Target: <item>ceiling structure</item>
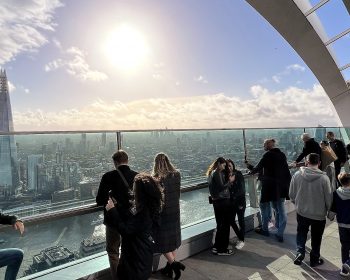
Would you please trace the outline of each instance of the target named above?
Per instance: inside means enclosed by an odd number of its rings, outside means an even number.
[[[245,0],[269,22],[284,38],[288,42],[304,61],[317,78],[332,102],[338,114],[343,126],[350,127],[350,48],[348,47],[345,53],[343,44],[350,42],[343,39],[350,37],[350,0],[323,0],[316,3],[312,3],[308,0]],[[338,20],[343,17],[341,21],[345,26],[337,24],[335,29],[333,22],[329,21],[329,14],[327,17],[327,5],[339,5],[331,9],[339,11]]]

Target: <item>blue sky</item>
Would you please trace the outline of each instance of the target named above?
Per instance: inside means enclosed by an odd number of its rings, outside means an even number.
[[[0,12],[7,15],[0,19],[0,30],[7,40],[0,42],[0,66],[6,69],[11,89],[11,98],[15,130],[128,129],[161,128],[254,127],[312,126],[317,124],[332,125],[337,124],[337,116],[315,77],[296,53],[276,31],[250,6],[244,1],[230,1],[190,0],[184,1],[160,0],[102,0],[96,1],[88,0],[62,1],[58,0],[16,1],[7,0],[0,3]],[[143,39],[146,54],[137,61],[139,66],[126,70],[115,62],[117,54],[123,56],[116,46],[112,46],[112,52],[105,52],[108,38],[122,26],[128,26]],[[124,57],[136,55],[130,49]],[[305,113],[308,104],[313,104],[310,112]]]

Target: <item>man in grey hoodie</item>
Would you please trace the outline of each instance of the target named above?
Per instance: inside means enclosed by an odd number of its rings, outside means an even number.
[[[320,250],[323,232],[325,228],[327,211],[330,209],[332,202],[332,193],[329,178],[325,173],[318,169],[320,162],[320,158],[318,154],[314,153],[310,153],[306,158],[306,167],[301,167],[299,171],[294,174],[291,181],[289,193],[290,200],[295,204],[297,215],[297,234],[296,238],[297,248],[297,254],[293,264],[300,265],[305,256],[305,245],[310,225],[311,227],[311,241],[310,266],[313,267],[323,264],[323,261],[320,257]]]

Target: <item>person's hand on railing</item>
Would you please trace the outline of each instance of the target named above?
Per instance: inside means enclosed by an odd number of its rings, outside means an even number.
[[[23,235],[24,231],[24,225],[22,221],[21,220],[17,220],[15,223],[14,225],[13,223],[13,227],[15,230],[19,230],[20,234]]]

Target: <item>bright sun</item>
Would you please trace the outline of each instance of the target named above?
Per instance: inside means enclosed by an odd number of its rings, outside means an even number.
[[[109,35],[105,43],[104,48],[107,57],[111,62],[114,66],[123,71],[131,71],[137,69],[141,65],[142,65],[149,54],[149,48],[143,34],[136,29],[128,25],[124,24],[120,26]]]

